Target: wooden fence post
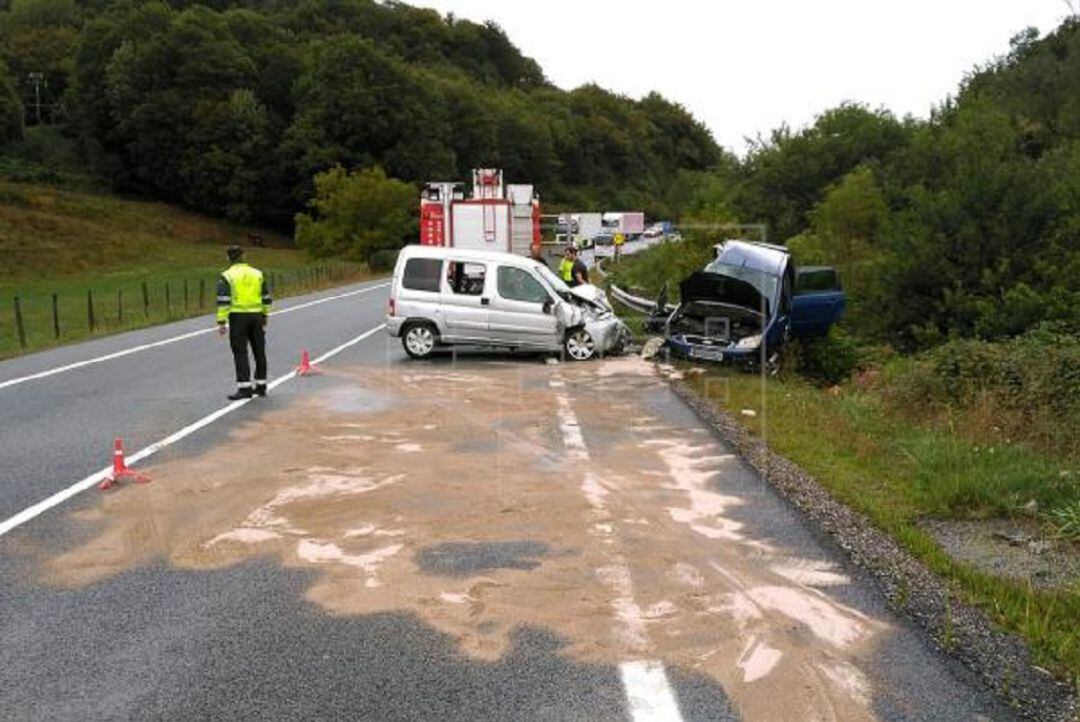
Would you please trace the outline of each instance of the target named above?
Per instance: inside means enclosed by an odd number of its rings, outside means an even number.
[[[61,334],[60,329],[58,305],[58,294],[54,293],[52,295],[52,312],[54,335],[56,339],[59,339]]]
[[[187,312],[188,308],[188,281],[186,277],[183,280],[183,295],[184,311]]]
[[[143,281],[141,285],[143,305],[144,307],[144,316],[149,319],[149,300],[148,287],[146,281]]]
[[[15,318],[20,348],[25,350],[27,346],[21,306],[20,298],[17,294],[14,298],[14,306]]]
[[[87,294],[87,310],[88,328],[91,334],[94,332],[96,326],[93,300],[92,289],[88,289]]]
[[[117,301],[118,319],[118,324],[123,324],[123,302],[122,289],[118,289]]]
[[[199,297],[198,306],[201,311],[204,308],[205,302],[205,279],[200,277],[199,282]]]
[[[171,318],[171,307],[170,286],[167,280],[165,283],[165,293],[166,315],[167,317]]]

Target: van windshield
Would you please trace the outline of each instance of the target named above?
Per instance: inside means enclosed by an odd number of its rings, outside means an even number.
[[[566,297],[570,292],[570,288],[549,268],[543,264],[536,264],[535,268],[553,290],[561,296]]]

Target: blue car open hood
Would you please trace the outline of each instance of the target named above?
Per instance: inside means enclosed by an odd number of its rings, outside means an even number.
[[[680,301],[683,306],[697,302],[721,303],[741,307],[760,313],[763,308],[768,309],[768,300],[750,283],[727,275],[705,271],[698,271],[685,278],[680,284]]]

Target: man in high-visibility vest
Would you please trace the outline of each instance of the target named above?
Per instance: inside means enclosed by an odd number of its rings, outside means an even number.
[[[573,281],[573,271],[575,255],[575,250],[571,244],[565,249],[563,258],[559,266],[559,276],[567,285],[572,285]]]
[[[237,382],[237,391],[227,397],[231,400],[250,398],[254,395],[265,396],[267,391],[267,363],[265,349],[265,331],[272,301],[269,287],[262,272],[244,262],[244,249],[234,245],[226,250],[231,266],[222,273],[217,282],[217,319],[219,334],[223,336],[228,332],[233,355]],[[249,344],[255,360],[255,373],[252,379],[248,350]]]

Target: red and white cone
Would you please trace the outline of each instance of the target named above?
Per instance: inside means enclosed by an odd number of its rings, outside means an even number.
[[[296,374],[299,376],[305,376],[318,374],[322,373],[319,367],[311,362],[309,353],[307,349],[303,349],[300,364],[296,369]]]
[[[111,475],[107,477],[99,484],[99,489],[103,490],[107,490],[122,479],[129,479],[139,483],[148,483],[151,477],[138,473],[127,466],[123,446],[122,439],[118,437],[114,443],[114,450],[113,469]]]

